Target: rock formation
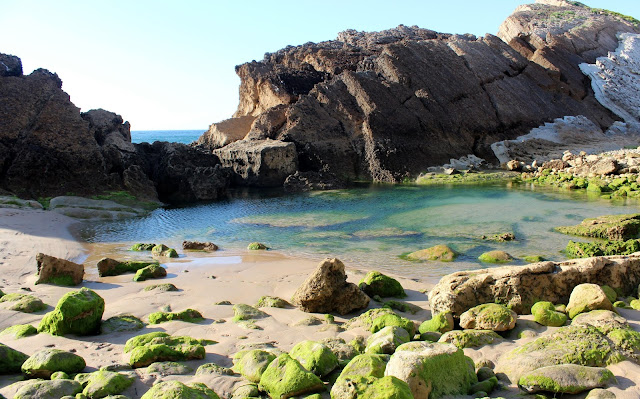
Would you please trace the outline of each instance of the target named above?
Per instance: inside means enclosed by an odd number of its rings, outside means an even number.
[[[559,0],[539,0],[536,4],[521,6],[502,25],[497,36],[450,35],[403,25],[386,31],[367,33],[350,30],[340,33],[336,40],[285,48],[265,55],[262,61],[243,64],[235,69],[241,80],[239,106],[232,119],[214,125],[197,142],[212,151],[232,142],[271,139],[294,143],[298,159],[289,161],[288,167],[298,169],[299,173],[323,173],[327,179],[394,181],[426,171],[428,167],[471,155],[497,162],[490,147],[492,143],[525,135],[532,129],[559,118],[583,115],[591,129],[601,134],[619,118],[599,103],[579,65],[594,62],[618,46],[618,32],[640,32],[635,23],[617,14],[593,9],[578,3]],[[243,185],[257,182],[244,180]]]

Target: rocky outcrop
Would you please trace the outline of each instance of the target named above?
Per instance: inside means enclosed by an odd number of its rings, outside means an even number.
[[[586,6],[557,0],[519,7],[504,23],[498,36],[449,35],[415,27],[402,26],[381,32],[365,33],[351,30],[340,33],[336,40],[287,48],[266,55],[262,61],[244,64],[235,68],[241,80],[239,105],[233,119],[245,128],[226,135],[223,139],[248,141],[268,138],[294,143],[298,156],[300,172],[324,172],[344,180],[369,179],[376,181],[396,181],[458,158],[474,156],[496,162],[489,145],[495,142],[525,135],[532,129],[559,118],[583,115],[601,132],[613,124],[618,117],[597,101],[579,64],[590,63],[617,47],[617,32],[638,32],[633,23],[612,13],[596,12]],[[225,121],[200,139],[200,143],[220,142],[221,133],[230,122]],[[255,118],[251,126],[240,123]]]
[[[502,303],[519,314],[528,314],[535,303],[539,301],[546,301],[554,303],[568,303],[570,294],[574,287],[586,283],[608,285],[626,295],[636,292],[640,277],[640,252],[629,256],[616,256],[581,259],[562,262],[543,262],[522,266],[507,266],[497,268],[458,272],[443,277],[429,294],[429,299],[432,311],[436,313],[451,311],[454,317],[458,317],[467,310],[480,304],[491,303]]]

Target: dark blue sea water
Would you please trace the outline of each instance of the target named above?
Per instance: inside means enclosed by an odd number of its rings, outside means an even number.
[[[207,129],[203,129],[201,130],[161,130],[139,131],[131,131],[132,142],[135,143],[147,142],[151,143],[155,141],[164,141],[188,144],[198,139]]]

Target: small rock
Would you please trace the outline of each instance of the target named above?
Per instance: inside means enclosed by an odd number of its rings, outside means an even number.
[[[506,331],[514,328],[517,320],[517,314],[513,311],[502,305],[496,304],[483,304],[470,309],[460,316],[460,324],[462,328],[469,329],[500,331]]]
[[[359,283],[359,288],[371,297],[378,295],[381,297],[392,297],[403,298],[407,296],[402,286],[398,281],[379,272],[375,271],[370,271]]]
[[[152,387],[140,398],[143,399],[185,398],[202,399],[220,399],[218,395],[212,390],[208,388],[205,384],[196,382],[187,385],[179,381],[172,380],[170,381],[162,381]]]
[[[298,360],[303,367],[320,377],[326,376],[334,370],[338,365],[338,360],[334,353],[325,345],[321,343],[312,341],[302,341],[295,345],[289,353],[292,358]]]
[[[306,394],[321,392],[325,390],[324,383],[315,375],[307,370],[296,360],[287,354],[282,354],[270,363],[260,379],[259,388],[267,393],[271,398],[286,398]]]
[[[480,255],[478,259],[482,262],[487,263],[506,263],[512,261],[513,257],[507,253],[503,251],[497,250],[486,252]]]
[[[425,249],[413,252],[405,256],[406,260],[419,261],[425,261],[423,260],[436,261],[449,262],[454,261],[458,254],[452,249],[446,245],[438,245]]]
[[[600,309],[613,310],[613,306],[600,286],[596,284],[580,284],[575,287],[571,293],[567,307],[567,311],[570,318],[572,319],[578,314],[592,310]]]
[[[139,282],[144,281],[150,279],[154,279],[166,277],[167,273],[166,269],[158,264],[153,264],[138,270],[134,276],[133,281]]]
[[[268,250],[269,248],[264,244],[257,242],[253,242],[249,244],[247,248],[249,250]]]
[[[437,314],[433,315],[431,319],[424,322],[420,325],[418,330],[422,334],[429,332],[438,332],[443,334],[454,329],[454,321],[451,312],[442,312]]]
[[[211,242],[201,242],[183,241],[182,246],[184,250],[191,250],[202,251],[213,252],[218,250],[219,248],[217,245]]]

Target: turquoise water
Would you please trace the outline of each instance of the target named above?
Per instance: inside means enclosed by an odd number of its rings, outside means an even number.
[[[198,139],[204,132],[204,130],[155,130],[151,131],[131,131],[132,142],[135,143],[147,142],[151,143],[155,141],[164,141],[188,144]]]
[[[236,192],[229,200],[186,207],[159,209],[142,218],[113,222],[100,222],[85,226],[81,234],[90,242],[162,242],[180,249],[182,240],[213,241],[223,249],[243,249],[250,242],[261,241],[273,249],[292,255],[321,259],[328,256],[341,258],[350,267],[388,271],[411,278],[435,279],[455,271],[488,267],[475,259],[483,252],[494,249],[503,249],[518,259],[528,255],[541,255],[550,260],[566,259],[560,252],[572,237],[553,232],[553,227],[578,223],[584,218],[607,214],[637,212],[637,204],[614,204],[609,201],[590,198],[584,192],[569,194],[534,191],[523,186],[497,185],[477,187],[443,187],[381,186],[290,195],[260,192]],[[426,248],[438,244],[448,244],[462,254],[455,263],[432,262],[418,263],[401,260],[401,254]],[[498,243],[481,240],[482,235],[488,236],[512,231],[518,239],[514,242]]]

